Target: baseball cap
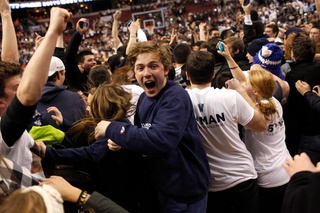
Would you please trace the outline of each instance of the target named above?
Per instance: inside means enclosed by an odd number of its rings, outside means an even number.
[[[61,59],[57,58],[59,57],[52,56],[49,69],[48,76],[49,77],[51,76],[57,71],[65,70],[65,68],[64,64]]]

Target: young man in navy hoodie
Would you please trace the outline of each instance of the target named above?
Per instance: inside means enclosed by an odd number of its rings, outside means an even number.
[[[173,81],[168,80],[167,76],[171,65],[171,52],[165,47],[150,43],[145,42],[137,44],[130,52],[127,59],[133,68],[136,79],[145,92],[141,94],[137,106],[135,118],[135,126],[124,122],[108,121],[102,121],[96,126],[95,133],[96,138],[105,137],[108,142],[109,149],[115,151],[121,148],[131,150],[139,153],[148,158],[150,165],[151,177],[157,191],[160,209],[161,212],[168,212],[172,213],[179,212],[201,213],[206,212],[207,197],[209,182],[209,167],[204,148],[201,142],[194,115],[191,101],[186,91]]]

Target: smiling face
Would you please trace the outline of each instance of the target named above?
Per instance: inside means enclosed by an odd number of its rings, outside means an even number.
[[[144,90],[147,96],[151,98],[156,97],[166,84],[167,82],[167,77],[169,70],[164,68],[164,66],[161,61],[159,56],[155,53],[143,53],[138,55],[136,61],[134,65],[134,68],[135,76],[139,84]]]

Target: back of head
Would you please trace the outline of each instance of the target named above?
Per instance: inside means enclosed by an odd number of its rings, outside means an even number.
[[[284,53],[283,52],[281,48],[277,45],[272,43],[267,43],[269,44],[264,45],[258,53],[254,56],[253,60],[253,64],[260,64],[262,68],[263,68],[272,73],[283,79],[283,76],[280,68]]]
[[[299,27],[295,27],[297,26],[289,28],[285,31],[285,35],[287,39],[291,33],[296,33],[303,32],[301,28]]]
[[[182,64],[186,63],[188,55],[191,53],[191,48],[188,44],[182,43],[177,45],[176,45],[173,50],[173,55],[175,63]]]
[[[98,120],[121,121],[125,120],[127,117],[127,113],[132,105],[130,102],[131,98],[131,94],[124,91],[120,85],[112,84],[101,84],[96,90],[93,95],[92,100],[90,104],[91,112],[93,117]]]
[[[199,51],[197,52],[192,52],[188,57],[186,65],[186,69],[189,77],[192,84],[204,84],[211,83],[211,79],[213,78],[214,69],[215,65],[215,61],[214,57],[210,52],[204,51]]]
[[[128,65],[126,65],[116,69],[112,75],[112,79],[113,83],[116,83],[120,85],[124,85],[128,84],[128,72],[132,70],[130,66]]]
[[[265,70],[251,70],[250,69],[248,78],[253,90],[257,91],[257,93],[261,96],[261,100],[256,100],[260,111],[262,112],[267,120],[271,120],[270,115],[276,114],[277,110],[276,106],[274,103],[272,98],[277,88],[277,86],[271,73]]]
[[[249,46],[247,48],[247,52],[252,56],[254,56],[259,52],[262,47],[263,46],[269,43],[268,39],[264,38],[259,38],[254,40],[249,44]]]
[[[23,71],[20,65],[12,63],[0,61],[0,98],[6,97],[5,88],[7,80],[13,77],[18,76],[20,75],[21,77]]]
[[[101,84],[104,83],[110,83],[111,81],[111,77],[110,73],[107,68],[106,66],[102,65],[97,65],[93,67],[92,68],[88,75],[88,83],[90,87],[97,87]]]
[[[125,57],[126,53],[126,50],[127,46],[125,45],[121,45],[123,46],[118,47],[117,51],[117,55],[118,54],[122,56]]]
[[[216,76],[215,77],[214,82],[212,79],[212,86],[220,89],[224,87],[225,87],[225,82],[233,78],[233,76],[231,72],[222,72],[220,73]]]
[[[107,62],[110,67],[112,73],[114,72],[117,67],[117,65],[118,67],[121,61],[121,57],[123,57],[119,54],[114,54],[116,55],[113,55],[109,57]]]
[[[277,86],[271,73],[266,70],[251,70],[250,69],[248,78],[253,89],[257,91],[264,99],[268,99],[272,97],[275,91]]]
[[[185,83],[186,84],[182,86],[190,86],[190,80],[187,79],[186,72],[187,71],[186,68],[186,64],[184,64],[181,68],[181,76],[182,78]]]
[[[20,189],[18,190],[17,190],[8,197],[0,206],[0,213],[5,213],[9,212],[14,213],[22,213],[20,212],[29,213],[42,213],[46,212],[46,207],[44,202],[41,196],[37,193],[33,191],[31,191],[27,193],[23,193],[21,192],[22,190]]]
[[[127,62],[133,69],[134,71],[134,66],[138,56],[141,54],[150,53],[157,55],[160,59],[160,60],[163,65],[165,70],[169,70],[172,65],[172,54],[168,46],[164,45],[159,46],[153,42],[138,42],[140,43],[136,43],[129,53],[127,58]]]
[[[8,197],[3,203],[0,207],[0,212],[21,213],[19,212],[28,213],[63,213],[64,211],[63,205],[63,201],[59,192],[51,186],[45,184],[41,186],[33,186],[23,189],[17,190]]]
[[[314,58],[316,50],[316,47],[314,41],[309,37],[303,33],[296,33],[291,36],[293,36],[292,45],[292,51],[294,59],[297,62],[312,62]]]

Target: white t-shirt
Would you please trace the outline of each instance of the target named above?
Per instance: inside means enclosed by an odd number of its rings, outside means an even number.
[[[258,184],[260,187],[267,188],[280,186],[285,184],[289,182],[290,177],[285,170],[282,165],[286,161],[286,157],[290,156],[289,152],[287,149],[285,141],[285,127],[283,118],[283,112],[282,107],[278,100],[274,98],[272,98],[276,105],[277,110],[279,115],[276,114],[272,116],[271,120],[267,122],[267,130],[262,132],[255,132],[250,130],[246,130],[244,134],[244,140],[247,148],[253,156],[254,162],[255,167],[258,174]]]
[[[243,97],[233,90],[224,89],[215,89],[211,87],[203,89],[197,89],[187,90],[193,103],[194,111],[198,125],[199,130],[204,144],[208,159],[211,173],[211,181],[209,191],[215,192],[225,190],[250,179],[258,178],[255,170],[253,160],[251,155],[244,144],[239,137],[238,124],[245,126],[251,121],[254,115],[254,109],[247,103]]]
[[[134,120],[135,110],[137,103],[138,100],[140,96],[144,91],[141,87],[133,84],[129,85],[121,85],[121,86],[126,92],[131,93],[132,97],[130,102],[132,103],[130,104],[134,104],[134,107],[131,108],[130,111],[131,114],[129,118],[128,118],[131,123],[134,124]]]

